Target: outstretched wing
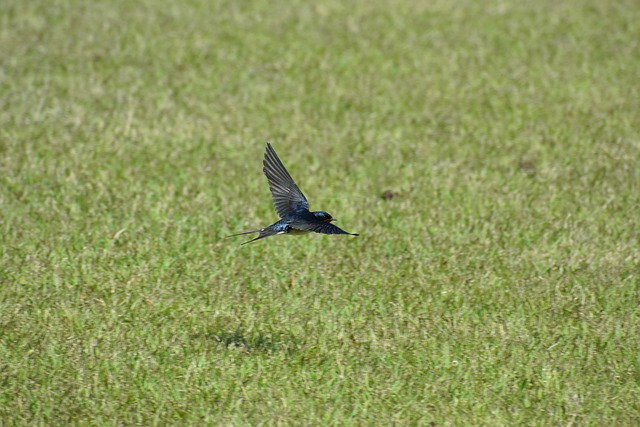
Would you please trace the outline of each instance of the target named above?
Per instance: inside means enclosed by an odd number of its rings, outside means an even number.
[[[263,165],[264,165],[263,171],[268,180],[274,203],[275,209],[280,218],[284,218],[297,211],[309,209],[308,201],[296,184],[276,154],[270,143],[267,144]]]
[[[306,231],[310,231],[318,233],[327,234],[343,234],[357,236],[359,234],[349,233],[334,225],[330,223],[326,222],[319,221],[315,222],[301,221],[298,221],[289,223],[290,226],[298,230]]]

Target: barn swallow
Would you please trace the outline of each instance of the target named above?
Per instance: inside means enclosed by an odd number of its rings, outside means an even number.
[[[310,212],[308,201],[288,172],[278,157],[271,144],[267,143],[263,164],[263,171],[268,180],[273,199],[274,206],[280,220],[270,226],[256,230],[236,234],[226,237],[231,237],[255,233],[260,233],[257,237],[249,241],[242,243],[242,245],[277,234],[304,234],[311,232],[326,234],[341,234],[358,236],[358,234],[349,233],[332,224],[335,219],[328,213],[323,211]]]

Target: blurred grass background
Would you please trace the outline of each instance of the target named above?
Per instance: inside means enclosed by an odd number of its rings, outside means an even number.
[[[397,1],[130,1],[8,1],[0,4],[0,420],[8,425],[124,424],[411,425],[633,425],[640,423],[639,255],[640,161],[640,8],[635,1]],[[361,237],[324,236],[276,237],[241,248],[226,234],[266,226],[276,220],[261,163],[265,142],[270,140],[315,210],[328,210],[345,229]]]

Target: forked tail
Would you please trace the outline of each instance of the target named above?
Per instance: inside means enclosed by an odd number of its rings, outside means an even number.
[[[254,233],[258,233],[262,230],[253,230],[251,231],[243,232],[226,236],[224,237],[227,238],[233,237],[237,236],[250,234]]]
[[[274,230],[268,227],[258,230],[249,231],[226,236],[226,238],[255,233],[260,233],[259,236],[249,241],[243,243],[240,245],[244,245],[255,241],[278,233],[274,231]]]

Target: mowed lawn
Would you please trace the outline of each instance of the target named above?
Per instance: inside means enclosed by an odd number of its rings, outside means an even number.
[[[640,9],[637,1],[378,1],[136,1],[8,0],[0,3],[0,425],[250,425],[633,426],[640,424]],[[360,236],[278,236],[240,247],[247,236],[225,239],[228,234],[267,226],[277,219],[261,165],[266,141],[271,142],[315,210],[328,210],[343,228]]]

